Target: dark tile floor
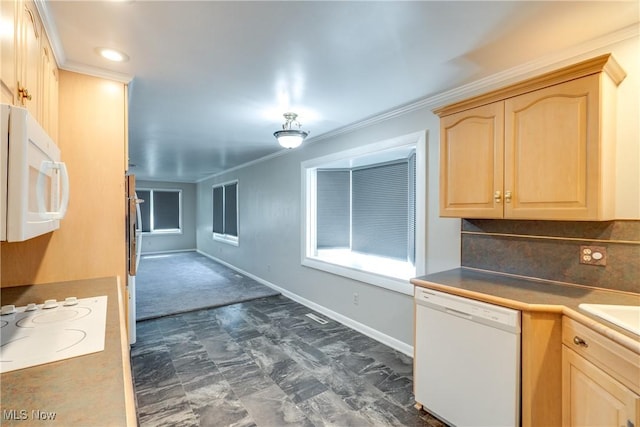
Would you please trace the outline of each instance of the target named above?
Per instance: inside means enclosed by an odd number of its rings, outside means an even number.
[[[413,408],[412,379],[412,359],[335,321],[322,325],[305,316],[311,310],[283,296],[275,296],[214,309],[204,310],[137,323],[137,343],[132,349],[132,361],[140,426],[147,426],[401,426],[444,426],[439,421]]]

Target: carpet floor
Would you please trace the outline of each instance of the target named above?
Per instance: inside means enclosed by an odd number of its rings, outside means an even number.
[[[136,278],[136,319],[140,321],[203,309],[223,306],[279,294],[280,293],[196,252],[181,252],[176,253],[142,256]]]

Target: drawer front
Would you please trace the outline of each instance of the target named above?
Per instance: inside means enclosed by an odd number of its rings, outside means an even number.
[[[628,387],[637,394],[640,394],[640,356],[576,321],[565,316],[563,320],[563,344],[570,348]]]

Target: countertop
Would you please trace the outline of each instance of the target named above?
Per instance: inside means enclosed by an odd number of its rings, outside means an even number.
[[[523,311],[562,313],[606,336],[640,355],[640,337],[626,330],[578,308],[580,303],[632,305],[640,305],[640,294],[612,291],[546,281],[542,281],[486,272],[467,268],[458,268],[411,279],[411,283],[417,286],[438,290]]]
[[[107,313],[104,351],[33,367],[1,374],[0,381],[2,412],[0,422],[1,426],[28,425],[75,426],[121,426],[136,425],[135,405],[123,304],[122,305],[119,278],[105,278],[5,288],[1,289],[2,305],[13,304],[23,306],[31,302],[41,303],[46,299],[54,298],[60,300],[72,295],[80,298],[107,295]],[[44,421],[37,418],[39,414],[55,413],[55,418]],[[6,411],[12,411],[25,420],[11,420]]]

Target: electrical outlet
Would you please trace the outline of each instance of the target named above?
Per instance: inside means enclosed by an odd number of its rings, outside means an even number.
[[[606,266],[607,262],[607,255],[606,248],[601,246],[580,246],[580,256],[579,261],[581,264],[602,266]]]
[[[359,294],[355,292],[353,294],[353,304],[355,305],[359,305]]]

